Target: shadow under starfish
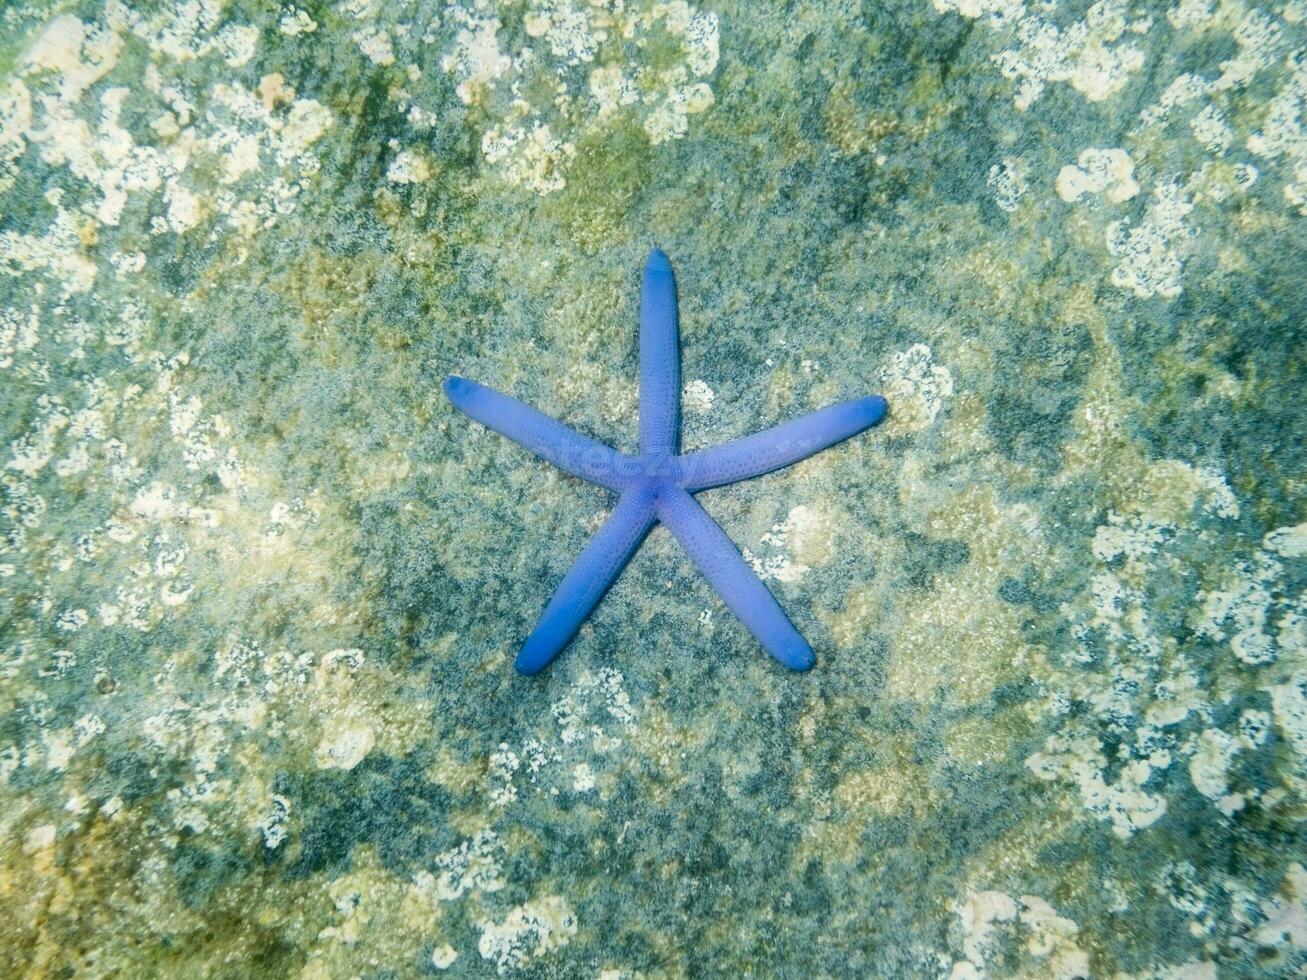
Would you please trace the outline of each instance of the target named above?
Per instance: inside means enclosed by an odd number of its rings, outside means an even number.
[[[807,670],[815,663],[813,650],[721,528],[691,494],[755,477],[800,461],[879,422],[888,410],[885,398],[874,395],[833,405],[756,434],[685,455],[679,455],[681,373],[675,276],[666,254],[655,248],[645,265],[640,298],[640,388],[639,401],[640,457],[628,456],[585,436],[510,396],[454,375],[444,381],[444,392],[458,410],[513,440],[567,472],[620,494],[617,505],[569,570],[515,659],[518,671],[534,675],[554,659],[570,641],[657,520],[664,523],[723,600],[769,653],[791,670]]]

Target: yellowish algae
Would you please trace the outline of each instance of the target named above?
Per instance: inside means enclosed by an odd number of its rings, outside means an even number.
[[[1307,154],[1307,6],[1242,0],[936,0],[778,5],[676,0],[136,4],[19,2],[0,8],[0,905],[0,972],[7,976],[599,976],[1257,977],[1307,970],[1307,487],[1302,406]],[[840,399],[883,391],[892,413],[878,428],[786,471],[702,497],[819,653],[815,671],[792,676],[768,659],[659,529],[560,660],[534,680],[512,673],[512,655],[563,572],[614,502],[452,412],[438,385],[449,372],[481,379],[628,450],[636,439],[635,270],[654,243],[670,252],[679,272],[686,448],[721,442]]]

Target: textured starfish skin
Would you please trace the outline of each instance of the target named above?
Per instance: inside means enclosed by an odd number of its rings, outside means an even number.
[[[684,455],[679,455],[680,352],[675,278],[667,255],[655,248],[644,267],[640,305],[640,457],[630,457],[585,436],[510,396],[457,376],[447,377],[443,389],[456,409],[513,440],[567,472],[621,494],[617,505],[569,570],[515,659],[517,669],[526,675],[538,673],[564,649],[657,521],[664,523],[730,609],[770,654],[788,668],[807,671],[815,662],[813,651],[721,528],[692,496],[694,492],[745,480],[789,465],[877,424],[888,410],[885,398],[875,395],[837,404],[747,437]]]

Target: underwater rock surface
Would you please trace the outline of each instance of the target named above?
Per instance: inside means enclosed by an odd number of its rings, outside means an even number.
[[[6,976],[571,976],[1253,977],[1307,969],[1307,487],[1303,318],[1307,310],[1307,6],[1300,0],[826,2],[792,5],[670,0],[138,4],[18,1],[0,11],[0,973]],[[818,667],[798,677],[763,655],[663,530],[657,528],[563,657],[533,680],[512,671],[511,656],[613,498],[456,416],[439,389],[447,373],[478,377],[627,452],[636,442],[635,276],[654,243],[679,262],[685,449],[721,442],[844,398],[882,391],[892,414],[878,429],[783,472],[701,496],[817,651]]]

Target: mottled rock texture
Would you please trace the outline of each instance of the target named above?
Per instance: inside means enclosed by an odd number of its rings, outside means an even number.
[[[1303,324],[1307,311],[1307,7],[1302,0],[749,2],[615,0],[76,3],[17,0],[0,14],[0,974],[39,977],[681,976],[1240,977],[1293,975],[1307,966],[1307,530]],[[784,472],[702,496],[818,651],[817,669],[796,677],[765,656],[658,529],[572,646],[538,679],[514,674],[510,658],[611,499],[454,414],[438,385],[452,371],[511,392],[624,450],[636,445],[635,277],[652,244],[671,253],[680,273],[686,447],[716,443],[837,400],[883,390],[893,414],[878,430]]]

